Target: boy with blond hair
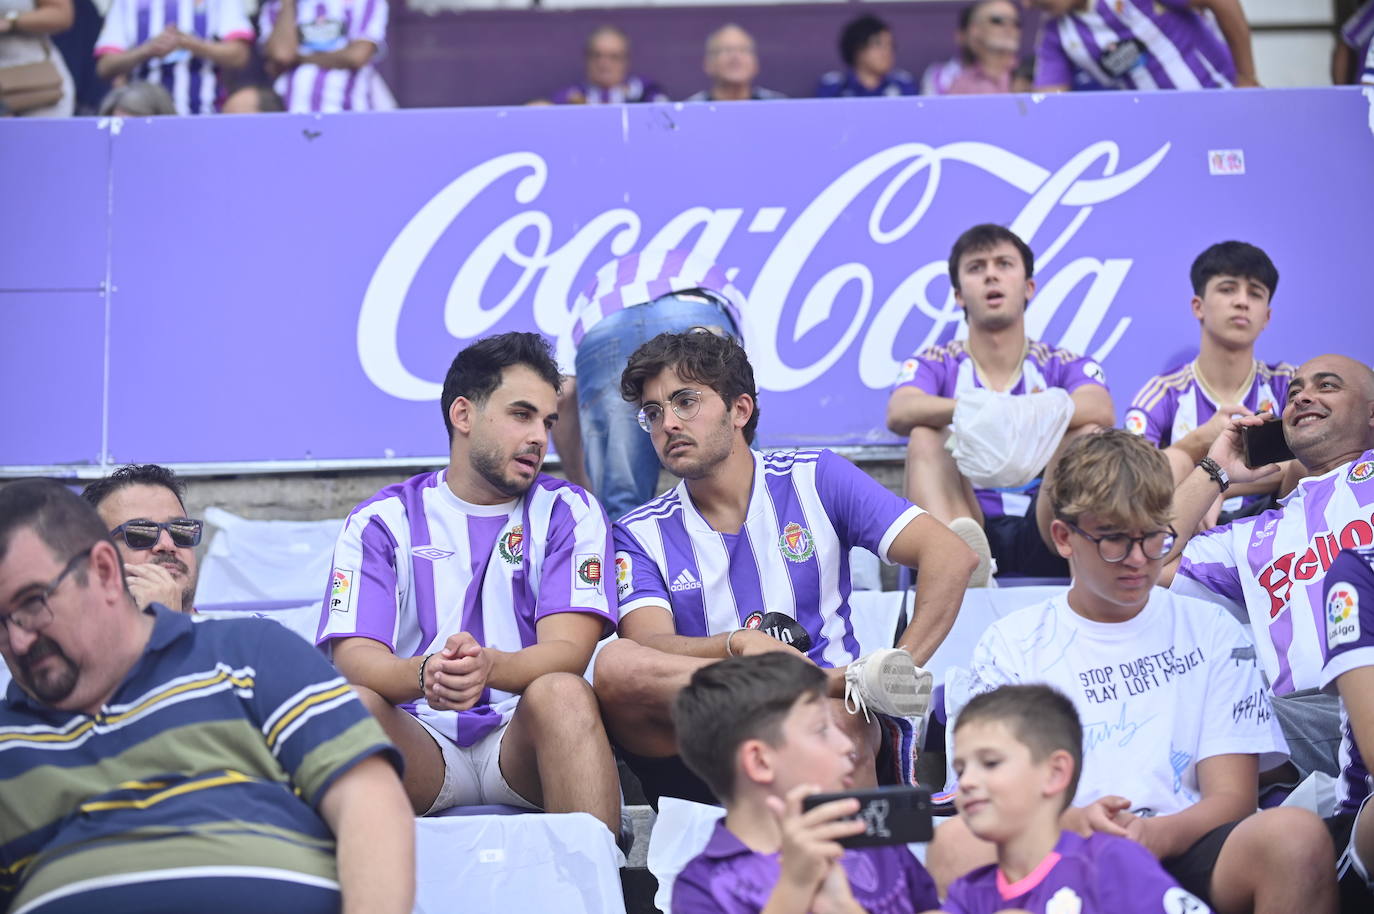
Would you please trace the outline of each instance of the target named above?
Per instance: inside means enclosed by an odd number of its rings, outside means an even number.
[[[853,785],[853,743],[834,722],[823,670],[798,656],[772,652],[724,660],[697,670],[676,699],[673,714],[684,762],[724,803],[726,811],[704,850],[680,872],[673,889],[673,913],[724,912],[728,914],[863,914],[908,914],[933,908],[938,900],[931,877],[902,845],[845,850],[838,841],[864,832],[856,798],[834,800],[802,813],[802,798],[815,792],[849,790]]]
[[[1322,822],[1305,809],[1283,808],[1256,813],[1258,772],[1282,762],[1286,749],[1248,636],[1225,609],[1154,586],[1177,538],[1171,520],[1172,479],[1166,457],[1142,438],[1110,428],[1075,441],[1063,454],[1050,487],[1053,543],[1072,568],[1074,582],[1065,593],[1002,618],[985,632],[974,653],[972,693],[978,694],[1006,684],[1045,683],[1071,696],[1081,718],[1085,753],[1082,778],[1061,824],[1083,835],[1100,832],[1133,839],[1153,853],[1180,885],[1221,912],[1333,912],[1336,908],[1333,851]],[[953,877],[993,857],[992,848],[984,844],[982,861],[966,851],[958,863],[932,847],[931,869]],[[954,848],[964,823],[949,823],[936,838]]]

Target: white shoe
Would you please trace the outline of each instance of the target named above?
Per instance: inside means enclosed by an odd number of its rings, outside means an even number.
[[[930,706],[933,688],[933,675],[916,665],[910,654],[898,647],[875,651],[850,663],[846,669],[845,707],[852,714],[863,712],[866,720],[871,720],[869,710],[890,716],[916,719],[923,718]]]
[[[970,517],[959,517],[948,523],[949,529],[961,538],[973,551],[978,556],[978,564],[971,576],[967,586],[971,588],[981,588],[990,586],[995,568],[988,538],[982,526]]]

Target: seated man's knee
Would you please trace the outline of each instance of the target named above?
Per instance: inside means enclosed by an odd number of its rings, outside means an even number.
[[[945,453],[944,448],[946,436],[944,430],[918,425],[912,429],[908,441],[908,457],[917,459],[933,457]]]
[[[1295,807],[1280,807],[1257,813],[1241,823],[1233,835],[1245,843],[1244,858],[1251,861],[1262,860],[1270,873],[1310,873],[1334,876],[1335,854],[1329,832],[1322,820],[1310,811]]]
[[[548,726],[568,725],[586,728],[590,720],[599,721],[600,715],[596,696],[584,678],[565,672],[553,672],[539,676],[522,693],[520,707],[539,716],[542,722]]]

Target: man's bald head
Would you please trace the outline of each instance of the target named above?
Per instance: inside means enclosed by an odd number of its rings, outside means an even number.
[[[1302,365],[1290,383],[1283,417],[1285,436],[1292,451],[1310,471],[1321,473],[1354,459],[1374,445],[1374,371],[1366,364],[1343,355],[1327,354],[1309,360]]]

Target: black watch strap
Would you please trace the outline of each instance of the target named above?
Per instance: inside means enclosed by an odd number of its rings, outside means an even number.
[[[1225,471],[1216,461],[1209,457],[1205,457],[1198,463],[1198,467],[1202,469],[1219,487],[1221,493],[1225,493],[1230,485],[1229,477]]]

